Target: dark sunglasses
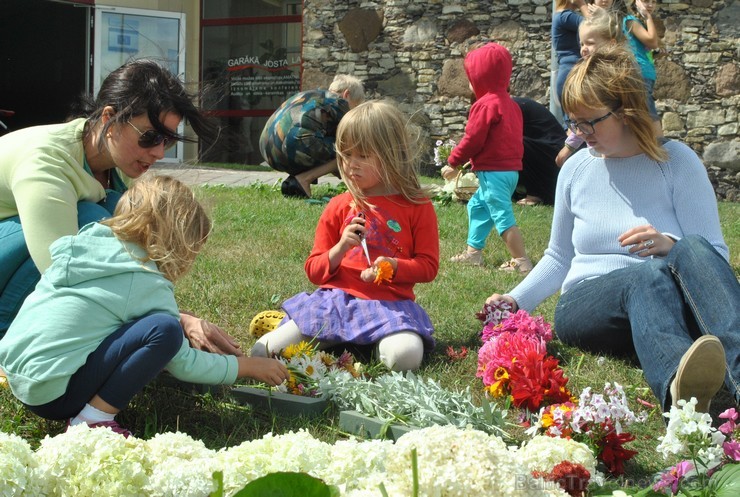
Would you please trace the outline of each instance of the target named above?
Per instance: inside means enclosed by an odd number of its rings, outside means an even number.
[[[131,121],[127,123],[139,133],[138,145],[142,148],[152,148],[158,146],[163,143],[165,149],[168,149],[175,145],[178,140],[174,137],[163,134],[153,129],[143,132],[136,127]]]

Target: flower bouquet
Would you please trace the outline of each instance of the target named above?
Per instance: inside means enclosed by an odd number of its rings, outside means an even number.
[[[355,363],[354,356],[346,350],[338,357],[321,350],[316,346],[306,341],[302,341],[297,344],[290,345],[278,353],[273,354],[274,358],[285,364],[290,374],[288,381],[276,387],[277,391],[301,396],[316,397],[321,395],[318,385],[320,380],[330,371],[337,370],[345,371],[354,377],[359,376]]]
[[[633,458],[638,452],[624,448],[625,444],[636,438],[625,430],[635,422],[644,422],[647,416],[642,413],[637,415],[630,410],[623,388],[618,384],[606,383],[603,394],[593,393],[590,387],[584,388],[577,402],[567,402],[546,406],[541,409],[536,421],[530,429],[530,434],[543,433],[551,437],[572,438],[589,446],[600,462],[604,463],[610,474],[617,475],[624,474],[624,462]]]
[[[259,386],[243,386],[232,389],[233,396],[254,406],[293,415],[318,415],[324,412],[329,402],[319,388],[319,382],[330,373],[334,371],[342,371],[353,377],[359,376],[359,365],[356,365],[354,356],[345,350],[339,357],[321,350],[317,346],[305,341],[290,345],[278,353],[271,355],[276,359],[284,363],[290,374],[289,379],[284,383],[275,387]]]
[[[485,322],[482,334],[484,342],[478,353],[478,366],[476,376],[482,379],[487,394],[495,398],[504,398],[516,407],[525,409],[529,412],[535,412],[544,404],[561,403],[571,400],[571,394],[566,386],[568,379],[560,367],[557,359],[547,354],[546,343],[552,339],[551,327],[540,317],[533,317],[523,310],[511,314],[507,304],[500,304],[497,308],[489,304],[477,316]]]
[[[728,409],[718,416],[727,421],[718,428],[712,427],[711,415],[695,411],[696,399],[692,398],[689,402],[682,400],[677,401],[678,407],[672,406],[670,412],[663,415],[669,419],[665,436],[659,438],[660,443],[656,449],[666,458],[678,456],[685,459],[669,469],[661,475],[660,479],[653,487],[654,491],[672,495],[695,496],[699,497],[740,495],[740,427],[737,423],[739,415],[735,408]]]
[[[453,139],[449,139],[445,141],[441,140],[437,140],[435,144],[434,155],[434,162],[437,167],[443,167],[447,165],[447,161],[452,151],[457,144]]]

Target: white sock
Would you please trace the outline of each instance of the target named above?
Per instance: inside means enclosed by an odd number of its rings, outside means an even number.
[[[70,425],[74,426],[81,423],[91,424],[109,421],[113,421],[115,417],[115,414],[111,414],[100,410],[87,403],[80,413],[75,417],[70,420]]]

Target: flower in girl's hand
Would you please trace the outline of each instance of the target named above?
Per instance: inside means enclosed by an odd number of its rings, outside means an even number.
[[[385,260],[379,262],[376,266],[374,283],[379,285],[385,282],[391,282],[393,274],[393,268],[391,263]]]
[[[434,162],[437,167],[442,167],[447,165],[447,161],[452,151],[456,145],[456,141],[449,139],[445,141],[437,140],[435,144],[434,155]]]

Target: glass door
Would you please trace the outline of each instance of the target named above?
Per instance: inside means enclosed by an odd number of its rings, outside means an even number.
[[[289,97],[300,91],[301,73],[302,3],[297,0],[257,0],[243,1],[219,0],[203,0],[201,26],[201,80],[207,90],[204,106],[218,121],[222,132],[213,143],[201,143],[201,161],[212,163],[260,164],[262,160],[258,146],[260,134],[269,116]]]
[[[185,13],[101,6],[95,6],[95,15],[93,73],[93,89],[96,96],[102,82],[108,74],[129,60],[145,58],[153,59],[185,81]],[[183,156],[183,144],[179,144],[166,152],[163,162],[179,162]],[[177,133],[183,133],[182,123]]]

